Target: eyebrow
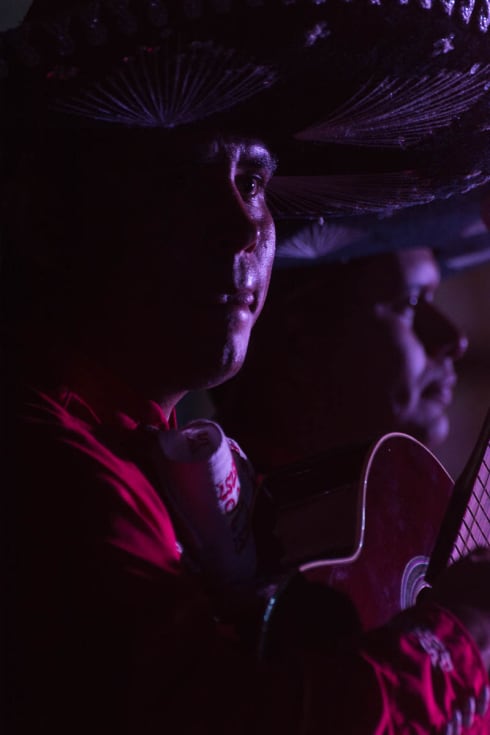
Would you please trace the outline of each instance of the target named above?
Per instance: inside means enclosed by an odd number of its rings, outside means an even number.
[[[265,145],[254,143],[252,144],[242,144],[238,160],[239,163],[260,168],[264,168],[272,175],[277,167],[277,160],[268,149]]]
[[[198,164],[214,164],[234,160],[237,164],[257,170],[265,170],[271,178],[277,167],[277,159],[271,152],[266,144],[257,139],[238,136],[224,136],[220,135],[204,142],[198,142],[184,151],[183,155],[176,163],[177,167],[190,166]]]
[[[260,141],[254,140],[245,140],[238,138],[228,140],[224,142],[223,147],[228,155],[236,157],[237,163],[243,165],[258,169],[265,169],[271,177],[277,168],[277,159],[270,151],[266,145]]]

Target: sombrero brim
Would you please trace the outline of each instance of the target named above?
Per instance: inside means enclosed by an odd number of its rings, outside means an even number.
[[[188,126],[217,127],[262,137],[278,155],[279,167],[269,193],[275,217],[311,217],[385,212],[466,192],[490,180],[490,5],[487,0],[407,3],[389,0],[379,3],[366,0],[297,0],[293,2],[216,0],[209,3],[192,0],[69,2],[36,0],[20,30],[4,34],[5,57],[10,70],[8,85],[13,105],[13,126],[55,124],[117,125],[159,127],[171,134]]]
[[[490,261],[490,235],[482,206],[483,201],[488,202],[490,191],[484,186],[486,196],[482,198],[482,190],[453,198],[450,202],[441,201],[382,216],[369,215],[306,223],[299,223],[295,220],[278,224],[278,244],[275,263],[276,268],[301,268],[331,263],[347,263],[360,258],[415,248],[427,248],[433,251],[439,263],[444,276]]]

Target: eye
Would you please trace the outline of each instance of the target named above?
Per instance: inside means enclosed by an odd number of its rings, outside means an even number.
[[[415,310],[419,304],[420,298],[420,294],[416,293],[411,293],[413,294],[408,294],[401,299],[393,302],[393,311],[399,314],[408,314]]]
[[[266,181],[262,175],[254,173],[244,173],[236,176],[235,183],[242,197],[246,202],[256,197],[260,194],[264,192],[266,185]]]
[[[432,295],[424,289],[417,289],[417,290],[409,292],[399,299],[392,302],[391,308],[396,315],[407,321],[412,321],[414,318],[421,304],[426,303],[432,300]]]

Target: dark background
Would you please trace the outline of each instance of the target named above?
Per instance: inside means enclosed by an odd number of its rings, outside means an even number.
[[[0,31],[4,30],[19,24],[31,4],[32,0],[0,0]]]
[[[444,444],[436,453],[442,463],[455,479],[468,457],[490,404],[490,262],[444,280],[435,299],[466,333],[469,339],[469,349],[461,361],[455,364],[459,379],[456,389],[454,401],[449,412],[451,427],[449,437]]]

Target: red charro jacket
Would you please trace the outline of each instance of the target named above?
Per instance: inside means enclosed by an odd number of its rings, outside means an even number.
[[[488,679],[475,644],[456,618],[438,607],[422,607],[402,613],[390,625],[363,635],[355,646],[331,655],[309,651],[282,662],[258,662],[253,648],[235,635],[234,629],[218,620],[209,589],[196,567],[184,562],[178,528],[182,521],[172,516],[152,475],[140,460],[140,427],[150,425],[164,431],[169,429],[157,405],[143,403],[126,391],[87,375],[50,390],[30,389],[15,397],[15,419],[9,425],[6,507],[9,519],[7,537],[7,720],[13,733],[132,733],[139,735],[178,732],[188,735],[207,733],[306,735],[369,735],[487,732]]]

